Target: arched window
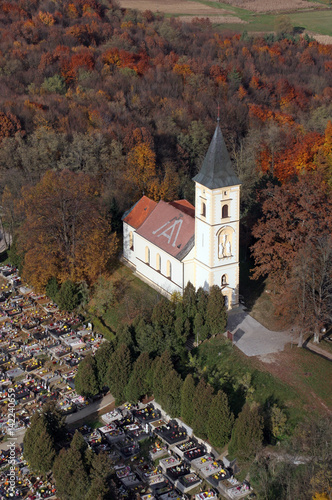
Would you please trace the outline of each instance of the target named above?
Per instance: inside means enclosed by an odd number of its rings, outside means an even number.
[[[160,272],[161,270],[161,258],[160,254],[157,254],[156,259],[156,270]]]
[[[133,237],[133,233],[131,230],[129,233],[129,246],[131,250],[134,250]]]
[[[226,204],[222,206],[222,218],[227,218],[228,216],[228,205]]]
[[[172,269],[171,263],[168,259],[166,266],[166,276],[170,279],[171,279]]]
[[[145,261],[149,266],[150,264],[150,249],[147,247],[145,247]]]
[[[204,217],[206,217],[206,206],[205,202],[202,202],[201,209],[201,215]]]
[[[224,286],[226,285],[228,281],[227,279],[227,275],[225,274],[224,274],[221,279],[221,285]]]

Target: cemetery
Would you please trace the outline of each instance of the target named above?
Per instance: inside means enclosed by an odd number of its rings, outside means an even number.
[[[43,295],[35,294],[31,289],[21,286],[15,269],[10,266],[1,266],[0,272],[0,431],[4,437],[8,430],[7,403],[10,389],[14,389],[16,408],[15,432],[26,429],[34,412],[48,401],[55,400],[65,416],[87,407],[90,402],[75,392],[74,380],[79,362],[88,354],[96,351],[103,339],[81,323],[79,318],[59,311],[56,305]],[[151,403],[134,405],[126,404],[100,417],[101,426],[94,430],[85,425],[78,428],[87,444],[95,453],[106,452],[114,466],[113,485],[120,498],[134,498],[138,494],[143,498],[155,499],[190,498],[191,492],[204,485],[208,486],[207,490],[194,495],[196,499],[217,498],[218,492],[225,498],[243,498],[250,492],[250,484],[236,482],[232,469],[216,458],[207,444],[200,441],[178,419],[171,419],[158,405]],[[51,498],[56,492],[52,482],[43,482],[32,476],[19,448],[16,453],[17,461],[17,496],[29,498]],[[6,451],[0,454],[1,495],[6,496],[5,470],[6,466]],[[141,443],[149,443],[147,455],[141,455]],[[68,430],[68,441],[73,435],[74,429]]]

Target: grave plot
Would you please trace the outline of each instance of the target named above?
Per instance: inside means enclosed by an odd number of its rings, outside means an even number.
[[[165,473],[166,473],[168,468],[173,467],[179,464],[180,464],[180,460],[172,456],[161,460],[160,459],[159,465],[163,471]]]
[[[218,472],[209,476],[207,479],[209,482],[211,484],[216,487],[218,487],[219,483],[222,481],[224,481],[230,478],[231,474],[229,470],[228,469],[224,467]]]
[[[136,471],[138,475],[139,475],[144,482],[149,480],[149,478],[158,474],[158,468],[152,464],[150,463],[144,462],[136,467]]]
[[[209,490],[204,492],[198,493],[195,496],[195,500],[217,500],[218,498],[217,493],[213,490]]]
[[[180,500],[181,496],[176,490],[173,489],[169,491],[161,494],[162,493],[158,492],[158,500]]]
[[[196,448],[189,450],[184,453],[184,460],[190,463],[191,462],[194,460],[203,456],[206,454],[206,450],[205,446],[201,445]]]
[[[160,427],[156,428],[155,433],[163,440],[170,445],[182,442],[187,439],[187,434],[185,428],[181,427],[176,423],[171,420],[167,425]]]
[[[114,421],[122,418],[122,413],[120,409],[116,409],[112,411],[101,416],[101,418],[105,424],[109,424]]]
[[[233,499],[240,498],[247,495],[252,489],[248,481],[243,481],[243,482],[227,490],[227,495],[228,493],[229,497]]]
[[[115,422],[111,422],[111,423],[98,429],[98,430],[106,439],[109,443],[114,443],[118,441],[123,439],[124,435],[124,430],[117,426]]]
[[[139,452],[139,447],[137,443],[132,438],[126,437],[126,438],[122,440],[115,443],[115,445],[117,449],[123,458],[126,459],[130,458]]]
[[[176,482],[176,486],[182,493],[186,493],[188,492],[202,482],[202,481],[198,475],[194,473],[190,473],[190,474],[180,477],[178,481]]]
[[[174,483],[181,477],[189,474],[190,473],[190,469],[187,464],[183,463],[181,463],[175,466],[167,468],[166,473],[167,477]]]
[[[192,449],[197,448],[197,444],[198,445],[196,438],[192,438],[181,444],[177,445],[173,448],[174,453],[176,453],[179,457],[183,458],[184,453]]]
[[[149,452],[149,454],[150,458],[154,461],[157,459],[162,457],[168,454],[167,447],[167,445],[162,443],[162,442],[157,440],[152,447]]]
[[[154,421],[155,420],[160,419],[160,415],[161,417],[160,411],[155,409],[153,405],[148,405],[148,406],[142,409],[136,410],[133,411],[133,415],[141,424]]]
[[[141,482],[137,475],[132,471],[130,466],[121,466],[123,467],[119,467],[116,471],[116,476],[125,487],[130,489],[141,484]]]
[[[142,428],[142,426],[137,423],[134,422],[132,423],[124,426],[123,428],[126,434],[132,437],[138,441],[139,441],[148,437],[148,432],[146,432],[146,430]]]

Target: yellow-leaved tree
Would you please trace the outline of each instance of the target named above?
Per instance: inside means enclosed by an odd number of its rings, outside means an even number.
[[[117,239],[115,234],[111,232],[110,220],[103,214],[97,182],[86,174],[64,170],[60,172],[48,171],[36,186],[23,188],[19,207],[23,215],[24,219],[19,232],[19,246],[24,255],[23,274],[24,278],[38,290],[44,289],[50,277],[55,276],[60,283],[69,279],[75,282],[84,281],[90,284],[94,282],[100,274],[106,271],[117,250]]]

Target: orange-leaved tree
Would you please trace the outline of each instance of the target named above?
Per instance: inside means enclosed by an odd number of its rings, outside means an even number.
[[[134,185],[141,195],[145,194],[148,196],[154,194],[156,181],[156,157],[154,152],[151,148],[149,144],[145,142],[141,142],[131,149],[127,156],[128,162],[127,177]]]
[[[95,281],[99,275],[107,270],[111,260],[115,255],[117,247],[117,239],[115,234],[111,232],[110,222],[103,213],[97,184],[91,177],[83,173],[76,173],[64,170],[60,172],[48,171],[37,185],[23,188],[22,197],[19,203],[24,219],[19,232],[19,246],[24,255],[23,274],[26,280],[38,289],[43,289],[50,277],[54,276],[61,282],[70,279],[76,282],[84,280],[89,284]]]

